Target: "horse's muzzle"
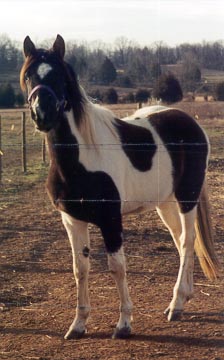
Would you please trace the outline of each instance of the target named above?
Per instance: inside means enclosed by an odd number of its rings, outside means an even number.
[[[31,112],[31,116],[35,123],[36,127],[39,131],[47,132],[51,130],[56,124],[60,113],[64,110],[66,102],[64,96],[60,101],[57,97],[54,91],[48,86],[40,84],[34,87],[28,97],[28,101],[30,105]]]
[[[57,114],[48,114],[44,112],[37,106],[35,109],[31,108],[31,115],[32,119],[34,122],[37,130],[43,132],[47,132],[54,128],[56,122],[55,119],[57,116]]]

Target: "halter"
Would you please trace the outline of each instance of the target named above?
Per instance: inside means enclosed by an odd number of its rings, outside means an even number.
[[[56,107],[58,111],[64,107],[65,107],[66,101],[64,98],[64,96],[62,100],[59,100],[55,93],[50,87],[46,85],[40,84],[36,86],[35,86],[30,93],[28,97],[28,102],[31,107],[31,101],[33,96],[38,90],[43,89],[47,91],[52,95],[56,102]]]

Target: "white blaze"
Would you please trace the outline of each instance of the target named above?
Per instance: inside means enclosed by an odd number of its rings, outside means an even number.
[[[42,80],[52,69],[52,68],[49,64],[45,63],[41,63],[43,64],[40,64],[38,68],[37,73]]]

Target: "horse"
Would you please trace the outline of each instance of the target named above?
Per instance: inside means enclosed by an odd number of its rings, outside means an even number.
[[[73,268],[77,289],[77,304],[75,317],[64,339],[79,339],[85,334],[90,308],[88,281],[90,257],[89,223],[95,224],[100,229],[106,249],[109,269],[116,284],[120,300],[119,319],[112,336],[114,338],[126,338],[131,335],[132,303],[127,285],[126,266],[123,242],[122,216],[136,212],[156,209],[163,222],[170,232],[179,253],[180,261],[178,276],[173,291],[173,297],[165,312],[169,321],[179,319],[186,303],[193,295],[194,247],[204,273],[210,279],[215,279],[218,274],[218,263],[214,248],[205,180],[210,148],[208,137],[196,121],[184,112],[164,107],[139,116],[124,120],[118,118],[109,110],[92,102],[78,82],[77,76],[71,66],[64,60],[65,52],[65,41],[58,34],[51,49],[36,48],[29,36],[25,38],[23,48],[25,57],[20,74],[21,88],[27,92],[31,116],[37,129],[46,135],[50,160],[49,172],[46,185],[48,194],[55,208],[59,211],[71,245],[73,258]]]

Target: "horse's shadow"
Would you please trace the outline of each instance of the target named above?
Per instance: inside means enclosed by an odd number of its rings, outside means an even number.
[[[151,343],[174,344],[180,344],[181,346],[185,345],[193,347],[206,348],[213,347],[217,348],[224,349],[224,342],[221,336],[218,338],[214,338],[200,337],[194,336],[196,337],[188,336],[169,335],[167,334],[163,335],[147,334],[141,334],[133,333],[128,339],[124,339],[112,340],[115,341],[123,341],[131,343],[143,342],[151,344]],[[111,333],[105,333],[100,332],[96,333],[86,333],[85,338],[98,340],[102,340],[107,339],[111,337]]]
[[[217,349],[224,349],[224,341],[221,335],[217,338],[211,337],[211,338],[200,336],[201,337],[195,336],[187,336],[187,334],[183,335],[162,334],[162,335],[146,333],[147,334],[139,334],[133,332],[133,334],[127,339],[111,340],[114,341],[125,341],[131,343],[144,342],[149,343],[176,344],[185,345],[193,347],[205,348],[214,347]],[[63,341],[63,333],[56,331],[51,331],[43,329],[31,329],[25,328],[21,329],[13,328],[0,328],[0,333],[7,334],[22,335],[20,334],[41,335],[45,335],[49,336],[53,338],[59,338]],[[200,314],[200,319],[197,313],[186,313],[187,317],[182,319],[182,322],[195,322],[208,323],[223,324],[223,313],[212,313]],[[101,331],[97,332],[91,332],[91,328],[89,333],[88,331],[84,336],[83,339],[96,340],[106,340],[111,339],[112,331],[108,331],[104,332]],[[77,341],[82,342],[82,339],[78,340],[69,340],[72,341]],[[218,317],[221,319],[212,319],[212,317]]]
[[[213,324],[217,324],[224,325],[224,310],[221,312],[202,313],[192,312],[185,312],[185,316],[182,317],[181,322],[189,323],[193,323],[198,322],[196,323]]]

